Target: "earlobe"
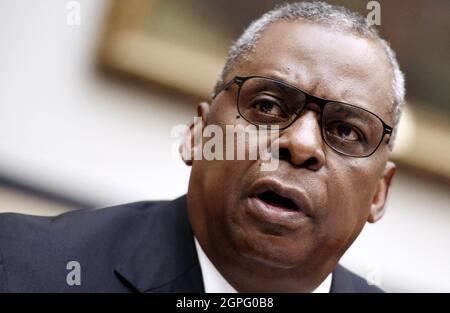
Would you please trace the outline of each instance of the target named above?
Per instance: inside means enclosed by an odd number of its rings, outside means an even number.
[[[191,166],[193,162],[194,153],[193,152],[193,146],[194,138],[193,134],[194,132],[194,128],[195,126],[193,121],[184,134],[180,143],[179,150],[180,157],[187,166]]]
[[[207,122],[207,118],[209,113],[209,104],[205,102],[201,102],[197,107],[197,117],[195,117],[189,128],[185,133],[180,144],[179,148],[179,152],[182,159],[187,166],[192,166],[193,162],[195,158],[195,149],[198,142],[202,135],[204,126]]]
[[[395,175],[396,171],[396,167],[394,163],[389,160],[386,164],[382,177],[379,179],[377,189],[373,197],[368,218],[368,222],[374,223],[381,219],[385,212],[385,206],[387,199],[390,186],[391,186],[392,180]]]

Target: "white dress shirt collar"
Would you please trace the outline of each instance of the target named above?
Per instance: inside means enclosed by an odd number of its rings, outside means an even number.
[[[200,245],[196,237],[194,235],[194,239],[202,274],[203,278],[204,288],[206,293],[237,293],[237,290],[232,287],[220,273],[212,263],[207,256]],[[332,278],[332,272],[327,277],[312,293],[329,293],[331,288]]]

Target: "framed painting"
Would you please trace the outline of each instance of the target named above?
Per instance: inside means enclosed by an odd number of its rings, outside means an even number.
[[[100,54],[100,60],[102,65],[110,69],[139,78],[156,85],[165,87],[198,98],[209,98],[214,84],[223,66],[228,47],[234,38],[244,29],[248,22],[280,2],[275,0],[253,0],[239,1],[217,0],[212,1],[198,0],[118,0],[112,2],[111,14],[102,43]]]

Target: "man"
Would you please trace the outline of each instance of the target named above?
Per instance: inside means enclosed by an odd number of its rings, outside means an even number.
[[[181,150],[184,160],[192,169],[187,195],[171,202],[139,202],[100,210],[72,212],[51,218],[8,214],[0,215],[0,290],[7,292],[33,291],[68,292],[236,292],[377,292],[381,290],[340,266],[337,262],[360,233],[366,222],[377,222],[383,215],[388,191],[395,173],[395,165],[388,160],[404,99],[404,81],[393,52],[363,18],[341,7],[316,2],[287,4],[269,12],[253,23],[232,46],[211,103],[201,103],[198,107],[199,119],[192,125]],[[224,128],[228,125],[254,125],[280,129],[275,139],[278,148],[270,153],[279,161],[274,171],[261,170],[266,161],[261,158],[239,160],[194,158],[195,149],[184,150],[194,142],[197,133],[210,124]],[[200,132],[202,144],[210,139]]]

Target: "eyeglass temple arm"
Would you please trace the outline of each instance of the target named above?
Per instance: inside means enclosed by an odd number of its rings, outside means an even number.
[[[388,125],[383,121],[382,121],[384,129],[384,133],[383,138],[385,134],[388,134],[389,136],[388,143],[390,143],[392,138],[393,129],[394,128]]]
[[[384,129],[385,134],[392,134],[393,130],[393,127],[390,126],[385,123],[383,122],[385,121],[382,121]]]

